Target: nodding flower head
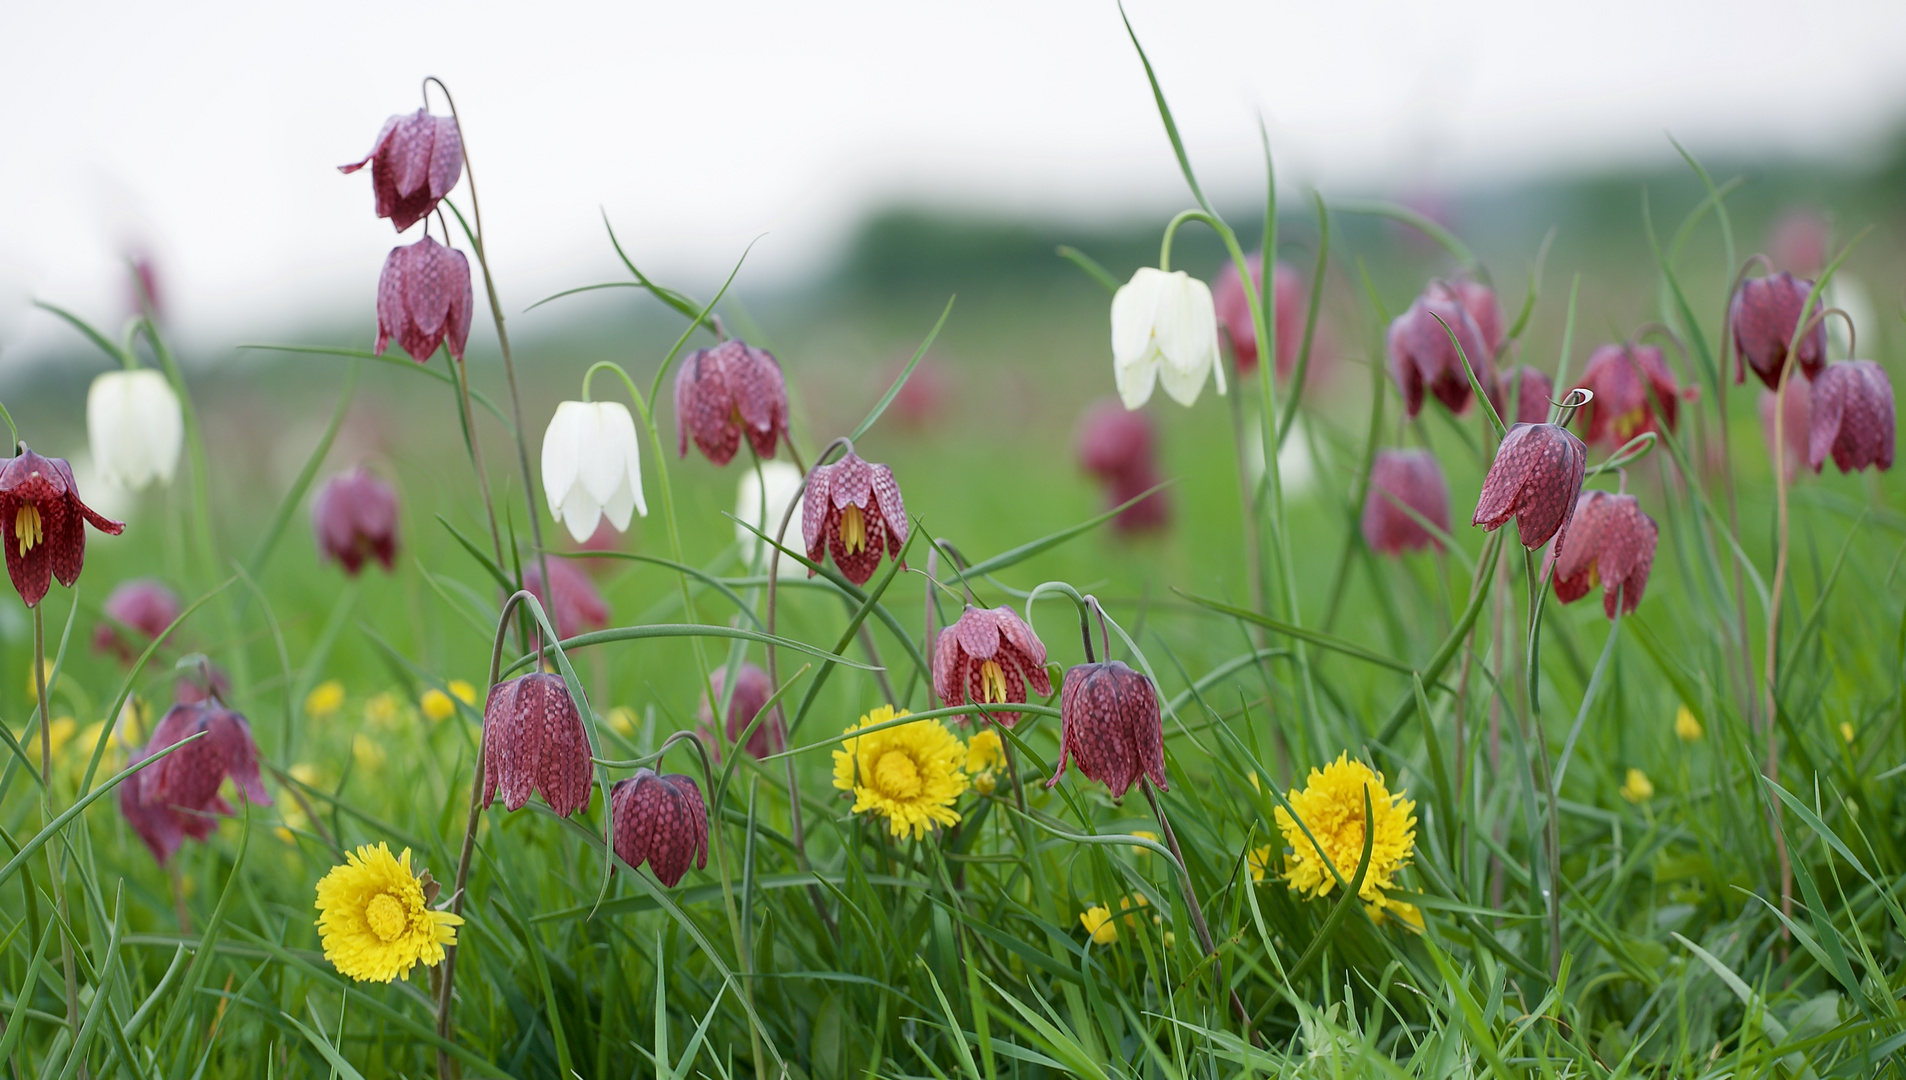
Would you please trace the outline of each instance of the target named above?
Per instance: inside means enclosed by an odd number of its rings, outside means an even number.
[[[92,642],[96,651],[113,653],[130,663],[144,643],[164,632],[180,616],[181,604],[175,593],[155,579],[137,579],[123,582],[114,588],[105,602],[104,611],[107,618],[96,626]],[[127,631],[136,637],[127,640]]]
[[[1407,507],[1446,533],[1450,526],[1446,483],[1436,458],[1427,450],[1389,449],[1378,452],[1372,466],[1361,522],[1363,538],[1374,552],[1393,555],[1434,545],[1440,550],[1443,546],[1440,539],[1403,508]]]
[[[1070,760],[1087,777],[1107,785],[1115,798],[1122,798],[1141,777],[1148,777],[1161,790],[1167,790],[1162,739],[1162,719],[1156,692],[1149,678],[1116,660],[1078,665],[1066,671],[1061,694],[1061,749],[1059,765],[1047,787],[1057,784]]]
[[[1519,365],[1499,373],[1494,401],[1505,403],[1514,400],[1514,415],[1502,417],[1507,423],[1544,423],[1548,418],[1554,393],[1552,379],[1547,374],[1526,365]]]
[[[725,465],[734,457],[744,433],[758,456],[772,459],[779,439],[788,437],[789,409],[785,380],[779,364],[769,352],[736,339],[693,352],[680,363],[675,388],[679,455],[685,457],[690,439],[714,465]]]
[[[1452,299],[1461,304],[1475,322],[1488,357],[1492,358],[1499,352],[1505,336],[1505,319],[1497,296],[1492,288],[1487,285],[1464,279],[1452,281],[1437,280],[1430,284],[1425,295],[1441,299]],[[1471,356],[1472,365],[1476,363],[1476,358]]]
[[[1737,382],[1743,381],[1750,367],[1770,389],[1777,388],[1801,314],[1814,282],[1797,279],[1785,271],[1742,281],[1729,306],[1728,323],[1738,355]],[[1826,329],[1823,320],[1817,322],[1799,342],[1792,359],[1808,379],[1817,377],[1826,359]],[[1816,301],[1811,315],[1818,316],[1822,306]]]
[[[353,578],[360,572],[366,560],[374,557],[388,573],[393,569],[398,539],[398,500],[391,486],[361,467],[336,475],[327,482],[312,504],[312,520],[321,560],[336,560]]]
[[[560,816],[568,816],[588,806],[591,784],[591,748],[581,718],[561,676],[534,672],[495,685],[491,690],[484,712],[482,776],[484,807],[488,807],[500,792],[505,806],[513,812],[526,805],[533,793],[539,793]]]
[[[122,785],[119,795],[122,813],[161,863],[167,861],[187,837],[203,840],[217,827],[216,815],[232,815],[233,809],[218,792],[228,776],[251,804],[269,805],[272,800],[261,782],[258,751],[245,718],[214,700],[174,705],[157,724],[147,745],[130,756],[137,763],[195,735],[202,736],[153,764]]]
[[[1169,396],[1184,406],[1195,404],[1209,374],[1219,394],[1226,393],[1224,374],[1217,347],[1217,320],[1211,291],[1205,283],[1184,273],[1143,266],[1115,294],[1110,308],[1115,384],[1127,409],[1137,409],[1147,402],[1160,381]]]
[[[522,567],[523,587],[541,603],[560,637],[568,638],[584,632],[606,628],[612,615],[609,606],[585,573],[570,560],[551,557],[544,560],[531,560]],[[553,584],[553,599],[543,583],[540,564],[546,561]]]
[[[542,446],[542,479],[552,518],[565,525],[578,543],[589,541],[605,519],[617,532],[627,531],[633,514],[647,515],[641,475],[639,443],[635,425],[627,407],[618,402],[566,401],[559,403],[546,430]]]
[[[1080,419],[1076,437],[1076,450],[1080,466],[1098,478],[1111,481],[1136,470],[1149,470],[1155,465],[1155,442],[1154,425],[1148,413],[1127,410],[1115,399],[1104,399],[1089,407]]]
[[[1812,385],[1811,419],[1808,446],[1808,464],[1819,473],[1829,453],[1842,473],[1863,470],[1875,464],[1882,470],[1889,470],[1894,458],[1896,420],[1893,390],[1888,376],[1877,363],[1867,360],[1852,360],[1828,364]]]
[[[765,670],[753,663],[743,663],[738,672],[726,715],[725,734],[730,743],[737,741],[773,695],[773,687]],[[747,754],[758,759],[781,752],[785,747],[784,725],[781,707],[777,704],[770,714],[762,718],[743,748]],[[697,715],[699,732],[705,745],[719,757],[719,748],[713,734],[713,710],[706,695],[698,695]],[[712,693],[718,701],[724,692],[726,670],[718,667],[710,676]]]
[[[1566,536],[1549,550],[1544,573],[1552,571],[1556,596],[1565,604],[1581,598],[1598,584],[1603,588],[1605,614],[1614,619],[1618,602],[1623,614],[1632,613],[1642,598],[1650,572],[1658,540],[1658,527],[1652,518],[1640,509],[1637,498],[1596,490],[1581,494]]]
[[[1538,548],[1566,530],[1584,481],[1587,448],[1580,440],[1556,424],[1516,424],[1508,431],[1485,478],[1471,524],[1492,531],[1515,517],[1521,543],[1528,549]]]
[[[378,283],[376,353],[382,355],[393,336],[415,361],[425,364],[442,344],[456,360],[462,361],[473,315],[473,293],[468,262],[464,254],[426,236],[414,244],[395,247],[388,256]]]
[[[990,609],[968,606],[959,618],[938,636],[932,663],[934,689],[943,706],[950,707],[971,703],[988,705],[1023,704],[1028,700],[1028,688],[1044,696],[1053,692],[1046,666],[1047,650],[1032,630],[1008,605]],[[1015,724],[1020,714],[1012,711],[994,711],[987,715],[1010,727]]]
[[[1247,374],[1256,369],[1260,357],[1254,321],[1242,277],[1233,262],[1227,261],[1219,272],[1212,293],[1218,324],[1230,340],[1239,371]],[[1279,378],[1289,376],[1294,369],[1301,346],[1307,314],[1307,294],[1298,271],[1280,260],[1274,265],[1273,280],[1276,349],[1275,366]],[[1249,255],[1246,260],[1255,288],[1263,289],[1262,252]],[[1318,342],[1313,341],[1313,353],[1317,348]]]
[[[1658,346],[1613,344],[1601,346],[1592,354],[1580,383],[1594,395],[1584,409],[1588,442],[1618,446],[1647,431],[1675,430],[1679,400],[1683,392]]]
[[[1449,292],[1432,287],[1391,323],[1386,340],[1390,371],[1404,399],[1407,415],[1413,419],[1420,411],[1426,391],[1455,413],[1461,413],[1469,403],[1473,392],[1463,361],[1465,355],[1481,386],[1492,387],[1496,379],[1491,353],[1476,322],[1464,305]]]
[[[677,774],[658,774],[647,768],[639,768],[634,775],[615,784],[611,792],[612,842],[616,854],[631,867],[639,868],[645,860],[664,887],[675,887],[692,863],[698,869],[706,868],[708,852],[708,824],[703,792],[692,778]]]
[[[422,109],[413,114],[391,116],[385,123],[368,155],[361,159],[338,167],[346,175],[371,164],[377,217],[388,218],[400,233],[428,215],[459,181],[463,163],[463,149],[455,118],[435,116]]]
[[[109,535],[119,535],[126,527],[93,511],[80,500],[70,466],[65,459],[43,457],[21,444],[19,457],[0,459],[0,544],[4,544],[7,569],[13,584],[28,608],[39,605],[54,578],[69,587],[76,583],[83,566],[86,522]]]
[[[830,551],[841,574],[857,585],[868,582],[880,560],[883,546],[889,556],[898,557],[904,546],[910,529],[901,494],[891,470],[884,464],[868,464],[849,449],[836,463],[814,468],[804,496],[802,518],[803,535],[809,560],[818,563]]]

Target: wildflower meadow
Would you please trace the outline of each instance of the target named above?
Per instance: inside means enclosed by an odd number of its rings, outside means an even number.
[[[665,1077],[754,1078],[1899,1076],[1906,1072],[1906,493],[1894,472],[1901,283],[1869,276],[1879,303],[1849,301],[1844,266],[1883,275],[1886,234],[1847,213],[1806,253],[1762,252],[1731,210],[1739,185],[1686,156],[1694,199],[1637,198],[1623,226],[1645,259],[1557,271],[1547,241],[1503,265],[1421,210],[1280,188],[1267,135],[1258,197],[1220,212],[1135,33],[1131,78],[1148,80],[1188,209],[1158,223],[1143,266],[1081,242],[1052,254],[1092,313],[1066,350],[1012,322],[1045,358],[1022,382],[988,376],[976,416],[935,421],[972,373],[943,358],[956,328],[1008,316],[938,295],[895,364],[836,377],[735,296],[748,258],[705,295],[645,275],[639,237],[605,233],[624,276],[541,297],[515,295],[506,245],[486,247],[475,146],[443,82],[364,121],[335,190],[394,228],[358,338],[251,342],[213,375],[175,355],[149,281],[138,317],[107,326],[40,296],[90,364],[48,410],[9,401],[0,529],[12,591],[0,616],[0,1067],[9,1077]],[[510,336],[583,302],[639,309],[647,327],[570,364]],[[276,394],[268,415],[309,430],[298,459],[265,468],[267,431],[210,420]]]

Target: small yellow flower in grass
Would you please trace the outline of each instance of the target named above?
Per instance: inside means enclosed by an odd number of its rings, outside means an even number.
[[[604,718],[610,727],[619,734],[626,736],[632,735],[636,729],[636,714],[633,709],[626,706],[618,706],[609,710]]]
[[[1655,790],[1651,781],[1641,769],[1629,768],[1626,772],[1625,779],[1619,790],[1620,795],[1629,802],[1636,804],[1643,803],[1654,796]]]
[[[1412,859],[1414,844],[1414,801],[1388,791],[1382,775],[1344,754],[1321,770],[1311,769],[1304,790],[1291,790],[1287,800],[1316,840],[1315,844],[1287,809],[1275,807],[1275,820],[1291,852],[1285,856],[1285,873],[1290,889],[1318,899],[1329,894],[1338,884],[1325,860],[1349,883],[1361,859],[1364,840],[1364,794],[1367,789],[1373,830],[1370,862],[1358,895],[1378,922],[1392,913],[1414,929],[1422,927],[1421,915],[1413,905],[1388,897],[1388,891],[1396,887],[1396,875]]]
[[[343,684],[336,680],[328,680],[311,690],[306,696],[304,702],[304,711],[313,718],[324,718],[336,712],[343,704],[346,694]]]
[[[1261,882],[1271,870],[1272,848],[1269,844],[1251,850],[1246,857],[1251,876],[1254,882]]]
[[[1088,907],[1080,916],[1080,922],[1095,944],[1106,945],[1116,942],[1118,938],[1117,928],[1108,907],[1100,905]]]
[[[63,716],[53,719],[48,727],[47,734],[50,745],[51,754],[56,758],[60,757],[66,744],[71,740],[77,729],[76,721],[71,716]]]
[[[1850,744],[1855,741],[1855,730],[1850,722],[1843,721],[1838,727],[1844,741]]]
[[[932,825],[953,825],[961,819],[951,805],[968,788],[968,778],[962,770],[968,748],[939,720],[923,720],[907,723],[859,737],[853,732],[909,715],[884,705],[861,717],[859,723],[846,729],[842,750],[834,751],[834,787],[855,794],[854,813],[872,812],[888,818],[892,836],[922,838]]]
[[[983,795],[991,794],[996,785],[994,770],[1004,765],[1006,760],[1003,741],[997,731],[989,726],[978,731],[968,740],[964,768],[971,778],[973,787]]]
[[[365,703],[364,714],[366,721],[374,727],[392,729],[398,726],[405,709],[405,701],[393,691],[384,691],[374,696]]]
[[[450,694],[467,705],[474,706],[478,699],[478,692],[474,685],[462,679],[451,679],[447,685]]]
[[[1684,704],[1677,709],[1674,724],[1675,733],[1681,741],[1692,742],[1700,740],[1705,732],[1702,725],[1689,708]]]
[[[382,841],[375,846],[362,846],[347,856],[347,863],[333,868],[316,884],[318,921],[324,954],[339,972],[355,980],[389,982],[408,973],[418,963],[434,967],[445,958],[445,946],[457,944],[455,927],[464,922],[459,916],[428,907],[438,888],[427,872],[412,874],[409,849],[394,857]]]
[[[1132,830],[1130,835],[1157,843],[1161,842],[1161,838],[1158,833],[1146,830]],[[1132,850],[1143,855],[1152,855],[1152,849],[1139,845],[1134,845]]]
[[[430,688],[420,697],[420,709],[425,717],[435,723],[449,718],[456,713],[456,704],[449,694],[435,688]]]
[[[275,830],[276,835],[287,844],[295,843],[296,837],[293,831],[306,828],[309,822],[301,803],[297,798],[288,798],[281,802],[281,819],[283,824]],[[312,764],[300,762],[292,765],[288,771],[290,776],[300,783],[310,787],[318,786],[320,775]]]
[[[358,766],[370,770],[376,770],[384,763],[386,755],[382,746],[373,739],[361,732],[353,736],[352,745],[352,754]]]

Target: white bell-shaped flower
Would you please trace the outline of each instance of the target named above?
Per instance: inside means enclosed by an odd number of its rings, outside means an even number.
[[[1227,390],[1219,356],[1214,305],[1209,286],[1181,271],[1169,272],[1145,266],[1117,291],[1110,306],[1116,387],[1127,409],[1137,409],[1148,401],[1156,383],[1162,382],[1167,395],[1185,406],[1195,404],[1209,371],[1220,395]]]
[[[155,480],[168,485],[175,474],[183,443],[183,419],[179,399],[163,374],[151,368],[107,372],[98,376],[90,387],[87,403],[88,434],[94,466],[103,479],[129,491],[143,490]]]
[[[641,477],[637,431],[628,409],[618,402],[560,402],[545,433],[542,451],[542,479],[551,514],[580,543],[593,535],[605,515],[616,530],[627,531],[632,511],[647,516]]]
[[[798,467],[778,459],[759,462],[759,476],[753,468],[743,470],[739,484],[736,517],[736,535],[740,554],[747,565],[755,566],[759,558],[763,568],[770,551],[749,526],[771,537],[775,536],[800,488],[804,475]],[[806,574],[806,567],[798,560],[784,554],[779,563],[779,577],[798,577]],[[801,525],[797,519],[790,523],[790,534],[779,539],[783,546],[797,551],[801,546]]]

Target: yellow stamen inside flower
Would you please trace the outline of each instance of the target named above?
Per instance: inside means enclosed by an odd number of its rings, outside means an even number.
[[[42,518],[36,506],[29,504],[20,506],[16,514],[14,529],[20,556],[24,554],[43,540]]]
[[[1001,703],[1006,701],[1007,688],[1002,669],[997,661],[989,659],[982,663],[980,670],[984,701],[989,704]]]
[[[1648,414],[1646,407],[1638,407],[1626,413],[1614,418],[1611,426],[1617,438],[1624,441],[1630,438],[1646,425]]]
[[[857,554],[867,547],[867,533],[864,515],[858,506],[850,504],[842,510],[839,531],[843,546],[848,554]]]
[[[403,904],[387,893],[380,893],[369,900],[365,910],[366,921],[371,930],[385,943],[394,940],[406,930],[407,920]]]
[[[919,794],[921,783],[918,767],[909,755],[903,751],[893,750],[882,755],[876,765],[874,778],[877,786],[891,797],[899,799],[911,799]]]

